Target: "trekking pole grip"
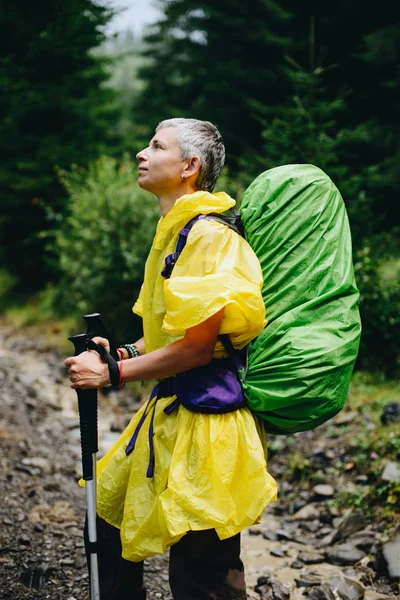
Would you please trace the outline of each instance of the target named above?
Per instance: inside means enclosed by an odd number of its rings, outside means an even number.
[[[93,479],[93,460],[92,456],[97,450],[97,390],[76,390],[78,398],[78,404],[80,427],[81,447],[83,478],[86,482]],[[75,350],[75,357],[88,349],[86,348],[87,338],[86,334],[80,334],[67,338],[74,344]]]
[[[112,338],[110,333],[107,328],[102,321],[100,313],[93,313],[91,314],[87,314],[83,317],[86,323],[87,329],[86,334],[88,338],[92,338],[98,336],[106,338],[108,340],[110,347],[109,353],[115,360],[119,360],[118,354],[116,350],[116,346]]]

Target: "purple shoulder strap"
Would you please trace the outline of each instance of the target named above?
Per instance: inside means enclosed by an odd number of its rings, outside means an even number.
[[[227,226],[243,237],[245,237],[243,227],[241,223],[240,215],[234,213],[233,217],[222,216],[221,214],[210,213],[205,215],[202,214],[198,215],[191,219],[179,233],[175,251],[166,257],[164,269],[162,270],[161,275],[166,279],[170,278],[174,267],[187,242],[187,238],[192,228],[196,222],[203,219],[219,221]]]
[[[239,214],[232,217],[224,217],[219,214],[210,214],[204,215],[198,215],[191,219],[179,233],[177,243],[174,252],[166,257],[164,269],[161,274],[166,280],[170,278],[174,267],[187,242],[187,238],[192,228],[198,220],[207,219],[212,219],[223,223],[244,237]],[[235,350],[227,334],[221,334],[219,338],[228,354],[232,362],[238,370],[243,367],[243,359],[239,352]]]
[[[186,244],[188,235],[196,222],[202,219],[206,218],[206,215],[197,215],[188,222],[185,226],[179,233],[175,251],[167,256],[165,260],[165,266],[161,273],[162,277],[168,279],[171,277],[172,271],[178,259]]]

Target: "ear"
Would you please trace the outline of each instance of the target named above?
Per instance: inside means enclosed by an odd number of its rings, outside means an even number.
[[[195,156],[191,157],[183,173],[185,177],[185,179],[195,176],[195,180],[197,178],[200,168],[201,164],[201,160],[198,156]]]

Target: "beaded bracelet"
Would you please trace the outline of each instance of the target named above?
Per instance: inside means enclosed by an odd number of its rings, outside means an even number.
[[[136,346],[132,344],[124,344],[119,347],[126,349],[128,353],[128,357],[131,358],[140,356],[140,354]]]

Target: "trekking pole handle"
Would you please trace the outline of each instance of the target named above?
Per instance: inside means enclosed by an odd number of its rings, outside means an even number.
[[[90,313],[92,314],[87,314],[83,317],[86,323],[87,329],[86,333],[87,337],[92,338],[96,336],[100,336],[105,338],[108,340],[110,347],[109,353],[115,360],[119,360],[118,354],[116,350],[116,346],[107,328],[102,321],[100,313]]]
[[[83,478],[86,482],[93,479],[93,461],[92,454],[98,451],[97,444],[97,390],[76,390],[78,398],[78,404],[80,427],[81,447]],[[87,350],[87,334],[80,334],[67,338],[73,343],[75,350],[75,356],[76,356]]]

